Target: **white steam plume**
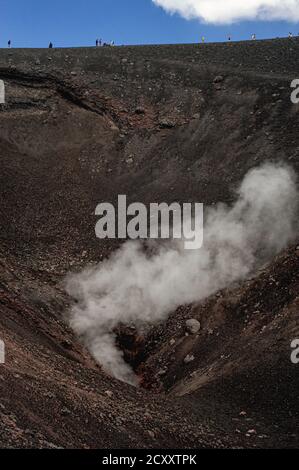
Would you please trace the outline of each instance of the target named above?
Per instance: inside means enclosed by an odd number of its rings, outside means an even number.
[[[142,243],[136,242],[127,242],[107,261],[95,267],[88,269],[79,274],[68,276],[67,291],[78,301],[71,311],[71,325],[77,334],[81,336],[91,352],[104,369],[119,379],[134,384],[136,379],[132,370],[124,361],[122,353],[115,345],[115,336],[112,331],[119,323],[133,324],[138,327],[163,320],[179,306],[199,301],[239,280],[245,279],[263,262],[282,250],[296,235],[298,196],[294,174],[288,167],[271,164],[267,164],[259,168],[251,170],[244,179],[238,191],[238,200],[231,208],[222,203],[213,208],[206,209],[206,219],[204,227],[204,246],[198,250],[185,250],[183,241],[178,242],[170,241],[157,248],[154,254],[150,255],[144,251]]]
[[[244,1],[236,0],[152,0],[154,4],[161,7],[169,13],[177,13],[187,19],[199,19],[207,23],[222,24],[226,24],[233,23],[244,20],[266,20],[270,21],[277,20],[283,20],[293,22],[299,21],[299,0],[248,0]]]

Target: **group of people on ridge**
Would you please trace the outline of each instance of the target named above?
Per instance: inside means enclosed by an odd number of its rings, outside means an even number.
[[[109,43],[104,42],[103,43],[101,39],[97,39],[96,41],[96,45],[97,47],[104,46],[102,47],[109,46],[114,46],[115,44],[114,40]],[[7,44],[9,49],[10,47],[11,49],[12,44],[11,40],[9,40]],[[52,49],[54,47],[52,42],[50,42],[48,46],[49,49]]]
[[[202,36],[201,38],[201,42],[204,43],[206,42],[206,40],[205,36]],[[256,34],[252,34],[251,37],[252,40],[256,40]],[[230,34],[227,39],[228,39],[229,43],[232,39],[232,37]]]
[[[102,47],[112,46],[112,48],[115,44],[114,41],[109,42],[111,43],[102,42],[102,39],[96,39],[96,47],[101,47],[104,46]]]
[[[110,43],[103,42],[102,39],[96,39],[96,47],[111,47],[115,46],[115,42],[114,41],[110,41]],[[251,40],[255,41],[256,39],[256,35],[255,33],[251,35]],[[202,36],[201,38],[201,42],[205,44],[206,40],[205,36]],[[8,48],[10,48],[12,47],[12,43],[10,39],[7,44],[8,44]],[[291,32],[289,32],[288,36],[289,38],[293,38],[293,33]],[[51,49],[54,47],[52,42],[50,42],[48,47]],[[229,35],[227,39],[228,39],[229,43],[232,39],[231,35]]]

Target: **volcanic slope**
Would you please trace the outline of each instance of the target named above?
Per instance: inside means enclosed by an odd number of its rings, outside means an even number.
[[[219,44],[0,51],[0,77],[5,83],[6,103],[0,106],[1,201],[0,205],[1,233],[0,337],[6,345],[6,363],[0,366],[0,446],[5,447],[62,447],[99,448],[110,447],[298,447],[298,367],[290,362],[290,341],[298,336],[298,248],[296,243],[245,283],[221,292],[200,305],[185,306],[174,312],[167,324],[155,327],[143,352],[144,362],[138,366],[146,389],[137,389],[118,382],[103,373],[67,326],[67,313],[71,304],[62,284],[65,275],[107,258],[119,245],[112,240],[98,241],[95,236],[95,207],[102,201],[116,203],[118,194],[127,194],[129,202],[203,202],[208,205],[234,201],[236,188],[248,170],[266,161],[283,161],[299,171],[298,107],[290,102],[291,84],[299,68],[299,39],[292,39]],[[191,316],[201,320],[203,330],[195,337],[184,337],[184,321]],[[192,350],[196,359],[187,366],[182,359]]]

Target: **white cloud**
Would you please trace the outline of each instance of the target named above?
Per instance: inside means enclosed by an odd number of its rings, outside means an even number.
[[[199,19],[204,22],[218,24],[232,23],[244,20],[274,20],[299,21],[299,0],[152,0],[156,5],[161,7],[170,13],[178,13],[186,19]]]

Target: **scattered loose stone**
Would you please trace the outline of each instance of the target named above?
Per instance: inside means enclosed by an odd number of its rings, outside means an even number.
[[[193,334],[197,334],[201,328],[201,325],[199,321],[195,319],[190,319],[186,321],[186,328],[188,333]]]
[[[249,429],[251,430],[248,430],[247,434],[252,435],[256,435],[257,433],[258,432],[254,429]]]
[[[61,413],[62,416],[67,416],[71,414],[71,411],[67,408],[62,408]]]
[[[159,125],[161,129],[170,129],[175,127],[175,123],[172,121],[165,119],[164,119],[160,121]]]
[[[135,115],[136,114],[140,115],[145,114],[145,109],[142,107],[137,107],[135,111]]]
[[[187,364],[188,364],[194,361],[195,359],[194,355],[187,355],[184,360],[184,363]]]
[[[214,79],[214,83],[216,84],[220,83],[224,81],[224,77],[220,75],[218,77],[217,75]]]

